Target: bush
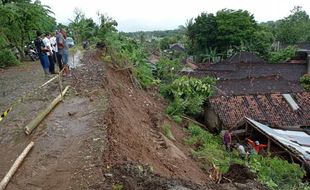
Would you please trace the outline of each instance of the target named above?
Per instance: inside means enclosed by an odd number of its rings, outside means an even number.
[[[171,101],[170,105],[166,109],[167,114],[172,115],[181,115],[184,113],[188,114],[193,115],[200,113],[203,109],[203,105],[206,100],[213,92],[213,87],[215,84],[215,78],[207,77],[203,79],[192,78],[185,76],[183,76],[176,79],[170,84],[161,86],[161,92],[165,97]]]
[[[243,163],[243,161],[238,158],[237,155],[234,155],[227,152],[224,148],[222,144],[220,136],[216,135],[214,135],[208,132],[194,124],[190,124],[188,128],[188,131],[190,135],[186,140],[186,143],[193,146],[194,150],[192,152],[194,156],[202,159],[204,166],[207,170],[212,167],[212,163],[219,167],[221,172],[226,173],[228,170],[231,163]]]
[[[279,50],[280,51],[275,52],[271,52],[269,56],[269,62],[273,64],[287,61],[291,59],[291,58],[295,56],[296,51],[296,47],[292,46],[288,46],[287,48]]]
[[[306,74],[300,78],[300,81],[301,85],[306,89],[304,90],[310,91],[310,75],[308,74]]]
[[[157,62],[156,67],[157,65],[157,72],[156,77],[166,83],[170,83],[171,82],[178,77],[177,76],[177,75],[181,68],[181,64],[179,62],[172,60],[170,60],[166,58],[162,58]]]
[[[149,65],[145,64],[138,64],[134,70],[134,73],[135,75],[138,79],[143,88],[146,88],[156,83],[156,81],[152,73],[152,71]]]
[[[272,158],[270,157],[263,157],[259,155],[253,155],[251,158],[249,166],[250,166],[251,170],[257,174],[260,181],[265,184],[271,189],[304,189],[305,185],[302,182],[302,178],[304,177],[305,173],[298,164],[293,163],[289,163],[285,160],[283,160],[277,157]]]
[[[182,123],[182,119],[181,116],[177,115],[173,115],[172,117],[174,121],[178,124],[181,124]]]
[[[19,62],[12,52],[8,50],[4,49],[3,49],[1,50],[0,51],[0,67],[4,68],[5,67],[16,65],[19,63]]]
[[[142,87],[146,88],[157,82],[153,76],[151,67],[147,63],[147,55],[145,51],[133,40],[128,39],[117,33],[109,32],[105,34],[104,42],[107,46],[107,54],[103,59],[104,61],[111,62],[114,66],[122,68],[128,67],[129,68],[131,67],[133,72],[135,76],[139,81]]]

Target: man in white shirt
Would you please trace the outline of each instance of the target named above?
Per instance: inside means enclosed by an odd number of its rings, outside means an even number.
[[[55,64],[56,62],[56,53],[58,52],[57,48],[56,37],[54,33],[52,33],[51,36],[50,41],[53,53],[53,60]]]
[[[51,36],[50,33],[46,33],[45,38],[44,36],[43,42],[45,46],[49,51],[50,52],[47,52],[48,57],[49,61],[49,70],[51,74],[56,74],[55,71],[53,56],[53,51],[50,40]]]
[[[242,145],[238,143],[237,142],[236,146],[238,153],[241,159],[247,159],[248,155],[248,152],[246,152],[245,147]]]

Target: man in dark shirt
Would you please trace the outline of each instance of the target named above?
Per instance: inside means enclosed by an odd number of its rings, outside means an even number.
[[[36,32],[37,36],[37,37],[34,42],[36,48],[38,53],[41,64],[43,68],[44,72],[46,75],[49,74],[49,62],[47,54],[48,50],[49,52],[48,48],[46,48],[43,42],[42,37],[42,33],[39,31]]]

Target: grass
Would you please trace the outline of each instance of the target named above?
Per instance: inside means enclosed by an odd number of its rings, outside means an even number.
[[[221,172],[225,174],[228,170],[231,163],[237,163],[242,164],[243,162],[237,155],[232,153],[228,153],[224,148],[222,144],[221,139],[218,135],[214,135],[206,131],[198,126],[191,123],[188,128],[188,131],[190,135],[185,140],[187,144],[192,145],[193,149],[192,153],[194,157],[198,158],[202,161],[204,165],[203,169],[209,170],[212,166],[214,164],[219,167]]]
[[[163,132],[166,137],[171,140],[175,140],[175,139],[171,131],[171,126],[168,124],[164,124],[162,127]]]

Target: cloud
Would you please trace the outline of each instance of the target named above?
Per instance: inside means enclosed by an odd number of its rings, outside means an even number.
[[[215,13],[219,10],[226,8],[231,9],[240,9],[247,10],[253,14],[254,14],[256,20],[260,22],[262,21],[277,20],[289,15],[290,11],[294,6],[298,5],[302,6],[305,10],[310,10],[310,0],[292,0],[288,1],[280,0],[202,0],[159,0],[155,1],[139,0],[77,0],[73,1],[55,0],[51,1],[45,0],[41,0],[42,4],[49,5],[54,12],[57,22],[68,23],[68,19],[73,19],[73,12],[76,7],[84,11],[87,17],[92,17],[95,21],[98,20],[97,11],[104,13],[116,20],[119,24],[118,29],[122,31],[156,30],[173,29],[180,25],[185,25],[186,20],[196,16],[202,12]]]

